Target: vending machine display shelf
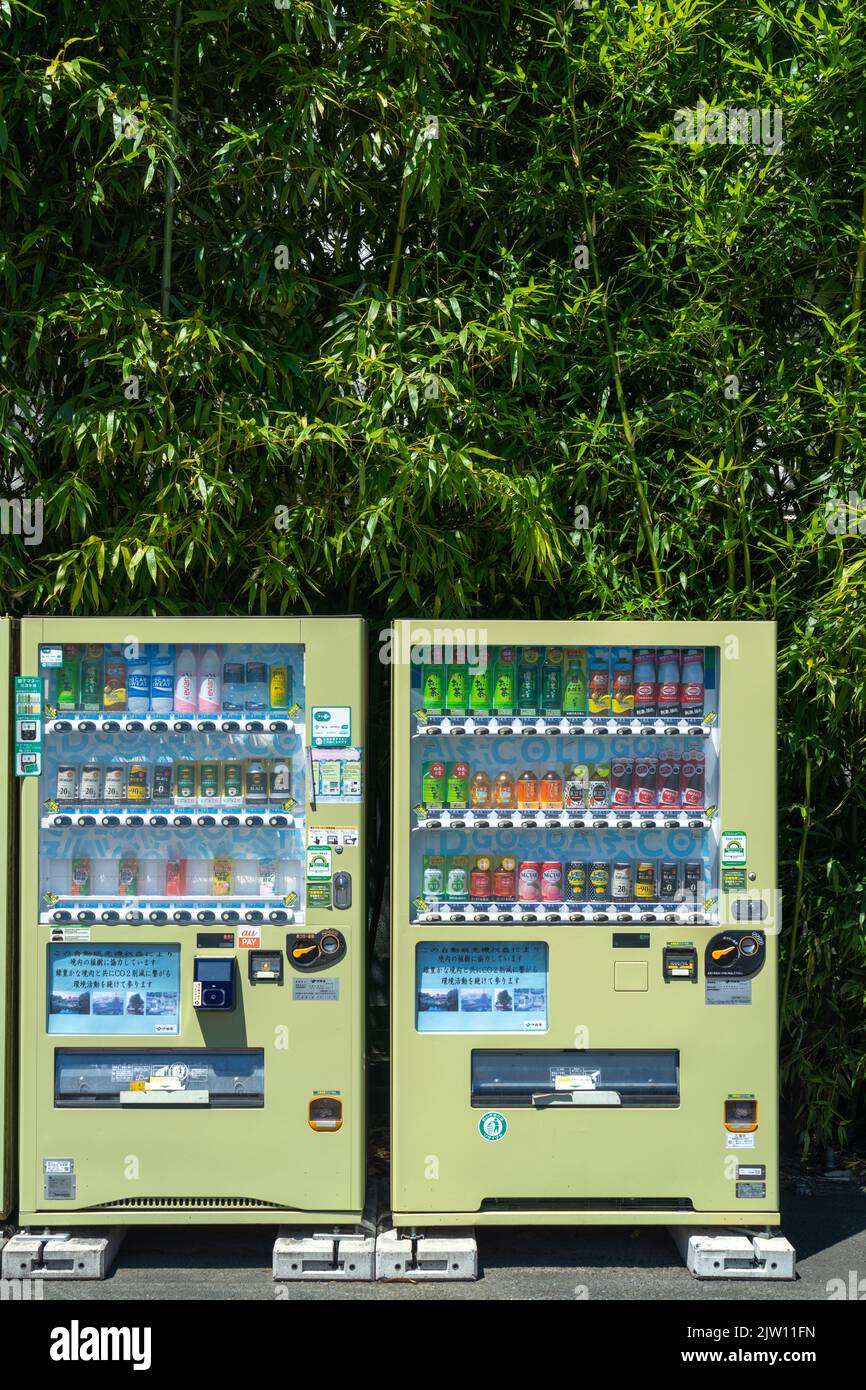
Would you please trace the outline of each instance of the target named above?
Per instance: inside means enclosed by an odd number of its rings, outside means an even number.
[[[657,811],[642,812],[624,811],[575,812],[563,811],[540,812],[490,811],[453,811],[418,808],[415,829],[503,829],[564,828],[591,829],[608,828],[709,829],[713,823],[715,808],[706,810],[665,812]]]
[[[178,899],[131,897],[120,899],[59,899],[51,908],[40,912],[40,923],[48,925],[175,924],[278,924],[303,922],[303,912],[273,899],[238,898],[209,900],[205,898]]]
[[[294,731],[298,722],[299,731],[303,730],[303,712],[296,711],[300,716],[300,721],[273,713],[263,713],[259,715],[210,717],[194,715],[169,715],[111,716],[99,712],[62,714],[46,720],[44,730],[46,735],[70,732],[133,733],[199,732],[204,733],[220,732],[285,733]]]
[[[525,902],[511,903],[482,903],[470,905],[457,902],[432,904],[418,914],[412,925],[442,924],[447,925],[509,924],[539,926],[580,924],[584,925],[634,923],[679,924],[685,926],[715,925],[715,915],[703,905],[699,909],[687,904],[607,903],[530,904]]]
[[[709,716],[710,722],[686,719],[641,719],[597,716],[527,716],[471,717],[431,715],[424,717],[418,712],[416,716],[415,737],[456,736],[460,737],[549,735],[582,736],[685,736],[709,738],[715,727],[715,720]]]
[[[303,815],[264,807],[248,807],[233,809],[208,809],[197,807],[181,811],[171,808],[142,810],[76,806],[62,808],[42,816],[40,823],[43,829],[78,827],[139,827],[192,826],[203,827],[266,826],[274,828],[292,828],[303,823]]]

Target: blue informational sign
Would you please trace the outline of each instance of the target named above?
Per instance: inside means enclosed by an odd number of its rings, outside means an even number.
[[[47,1028],[49,1033],[80,1036],[135,1035],[176,1035],[179,1031],[180,985],[180,947],[176,945],[55,944],[49,945]]]
[[[417,997],[416,1026],[419,1032],[456,1033],[518,1033],[546,1031],[548,1024],[548,949],[545,943],[509,942],[473,943],[419,943],[416,958]]]

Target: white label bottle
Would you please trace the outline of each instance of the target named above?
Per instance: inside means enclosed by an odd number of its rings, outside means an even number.
[[[175,712],[179,714],[195,714],[197,709],[196,696],[196,660],[192,649],[188,647],[179,650],[176,661],[174,705]]]
[[[217,649],[212,647],[205,650],[200,661],[198,671],[198,714],[217,715],[221,714],[221,663]]]

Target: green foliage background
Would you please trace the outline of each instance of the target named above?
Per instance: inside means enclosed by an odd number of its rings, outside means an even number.
[[[802,1145],[850,1140],[863,1114],[866,1075],[864,893],[864,536],[827,531],[827,498],[865,493],[863,300],[866,19],[858,1],[589,0],[588,6],[450,0],[226,0],[209,8],[147,0],[0,0],[1,495],[42,496],[46,534],[38,548],[7,535],[0,546],[1,605],[7,612],[363,612],[377,629],[391,615],[776,619],[780,626],[782,849],[786,915],[783,1017],[786,1097]],[[673,115],[699,103],[781,110],[783,150],[676,143]]]

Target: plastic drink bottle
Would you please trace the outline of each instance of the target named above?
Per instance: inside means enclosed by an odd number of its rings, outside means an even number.
[[[249,661],[246,665],[245,700],[245,711],[250,714],[261,714],[267,710],[269,697],[268,688],[268,672],[266,664],[256,661]]]
[[[199,714],[218,715],[221,711],[221,662],[216,648],[210,647],[205,650],[200,659],[198,670],[198,710]]]
[[[127,711],[131,714],[144,714],[148,712],[150,704],[150,660],[145,648],[139,648],[139,655],[128,662],[127,671]]]
[[[152,713],[166,715],[172,713],[174,698],[174,646],[161,644],[154,647],[151,655],[150,676],[150,709]]]
[[[195,714],[197,709],[196,694],[196,661],[192,648],[186,647],[178,653],[176,662],[174,692],[174,711],[179,714]]]
[[[103,708],[108,711],[121,712],[126,710],[127,690],[127,665],[122,653],[115,648],[106,647],[103,675]]]
[[[688,716],[699,716],[703,714],[704,698],[704,655],[702,649],[688,649],[684,652],[682,661],[680,705],[682,714]]]
[[[541,690],[542,706],[544,714],[552,714],[559,713],[562,709],[562,693],[563,675],[562,671],[563,653],[561,648],[553,647],[547,647],[541,675]]]
[[[680,689],[681,677],[679,652],[671,648],[660,649],[658,660],[658,713],[662,716],[674,716],[680,714]]]
[[[515,702],[515,677],[514,648],[502,647],[499,651],[494,672],[494,682],[493,701],[495,713],[501,714],[513,714]]]
[[[80,648],[76,645],[63,645],[63,663],[58,675],[57,692],[57,705],[60,710],[77,710],[80,692]]]
[[[422,669],[422,708],[429,712],[442,712],[445,702],[445,669],[443,663],[443,652],[441,647],[433,647],[431,651],[431,659],[429,663],[425,663]]]
[[[490,675],[489,670],[485,664],[484,670],[477,666],[472,668],[469,693],[470,711],[475,714],[490,714]]]
[[[101,644],[89,644],[85,650],[85,657],[82,663],[80,690],[81,710],[91,712],[101,710],[103,678],[103,650]]]
[[[567,649],[566,656],[567,666],[563,699],[563,711],[568,714],[582,714],[586,712],[586,681],[585,654],[582,649]]]
[[[235,661],[225,661],[223,668],[222,693],[222,703],[223,713],[237,715],[243,713],[245,707],[246,693],[245,670],[243,662]]]
[[[538,714],[540,710],[540,652],[538,648],[524,646],[521,650],[518,672],[518,683],[517,704],[518,714],[532,716]]]
[[[454,652],[454,661],[446,665],[446,706],[449,712],[455,714],[466,714],[469,700],[467,665],[465,661],[465,650],[457,647]]]

